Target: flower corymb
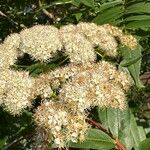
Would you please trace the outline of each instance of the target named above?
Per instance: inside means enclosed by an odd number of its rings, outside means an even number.
[[[136,47],[137,43],[136,39],[131,35],[124,34],[121,29],[108,24],[99,26],[93,23],[84,23],[82,22],[76,25],[66,25],[59,28],[59,29],[53,26],[43,25],[37,25],[24,30],[17,34],[17,33],[8,36],[0,46],[0,103],[11,115],[19,115],[27,108],[35,108],[33,103],[38,96],[41,100],[38,107],[34,109],[33,119],[37,126],[37,134],[41,135],[42,139],[47,141],[47,142],[60,148],[66,147],[69,141],[75,142],[84,141],[87,131],[90,127],[86,120],[86,117],[92,108],[97,107],[109,107],[121,109],[125,109],[127,102],[127,96],[126,95],[133,82],[128,72],[126,72],[120,69],[110,61],[98,59],[98,55],[104,55],[110,58],[115,59],[119,54],[118,48],[119,44],[125,45],[132,49]],[[22,55],[27,54],[36,62],[46,65],[51,62],[54,58],[61,54],[69,59],[66,65],[58,66],[54,69],[35,77],[30,76],[29,72],[24,70],[16,70],[12,67],[16,62],[20,56],[24,56]]]

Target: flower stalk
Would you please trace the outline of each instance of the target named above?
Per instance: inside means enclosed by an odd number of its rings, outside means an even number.
[[[98,123],[91,118],[86,117],[86,120],[90,121],[89,122],[100,130],[107,134],[109,136],[114,140],[114,144],[115,144],[117,149],[120,150],[126,150],[125,146],[118,140],[120,139],[115,139],[110,132],[105,129],[100,123]]]

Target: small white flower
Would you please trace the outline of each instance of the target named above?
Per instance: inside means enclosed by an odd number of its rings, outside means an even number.
[[[60,145],[61,144],[61,140],[59,138],[55,138],[57,139],[54,139],[54,143],[57,145]]]

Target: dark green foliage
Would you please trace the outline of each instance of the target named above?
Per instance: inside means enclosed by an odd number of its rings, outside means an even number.
[[[140,143],[140,150],[149,150],[150,144],[150,138],[149,138],[147,139],[146,139]]]

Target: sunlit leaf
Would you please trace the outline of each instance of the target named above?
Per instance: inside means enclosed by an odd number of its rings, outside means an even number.
[[[128,7],[127,8],[125,13],[127,14],[134,13],[150,13],[150,3],[141,2],[139,3],[132,3],[134,4]]]
[[[70,142],[69,147],[80,148],[85,148],[98,149],[102,150],[105,149],[109,149],[107,150],[114,148],[115,146],[115,144],[114,144],[112,139],[105,133],[100,130],[96,129],[89,129],[87,135],[86,140],[82,142],[78,143],[76,143]]]
[[[150,27],[150,19],[146,19],[148,20],[142,20],[134,21],[127,23],[125,27],[128,28],[132,29],[139,28],[145,28]]]
[[[106,9],[115,7],[117,5],[123,4],[123,1],[121,0],[114,0],[116,1],[112,1],[105,3],[104,3],[100,6],[99,11],[101,11],[106,10]]]
[[[121,17],[123,14],[122,15],[123,11],[123,7],[121,6],[117,6],[112,8],[107,9],[104,11],[99,13],[93,20],[94,23],[99,24],[110,23]]]
[[[139,60],[140,60],[142,56],[138,56],[140,57],[135,58],[137,57],[133,58],[124,59],[123,61],[121,61],[120,65],[123,67],[127,67],[135,63]]]
[[[150,15],[135,15],[133,16],[129,16],[124,19],[124,21],[133,21],[142,20],[144,22],[146,20],[150,20]]]
[[[127,150],[131,150],[134,146],[137,149],[139,149],[139,143],[146,138],[146,135],[143,129],[143,127],[137,125],[136,121],[132,113],[127,109],[122,110],[110,108],[98,108],[98,115],[101,122],[104,127],[108,129],[106,130],[110,130],[113,136],[118,139],[126,146]]]
[[[142,84],[139,77],[140,73],[141,65],[141,59],[139,59],[139,60],[135,62],[136,63],[130,65],[127,67],[131,75],[135,82],[136,86],[140,88],[144,86]],[[126,46],[121,46],[120,49],[123,59],[123,61],[126,60],[130,59],[135,58],[141,57],[141,46],[139,45],[133,50],[132,50]]]

